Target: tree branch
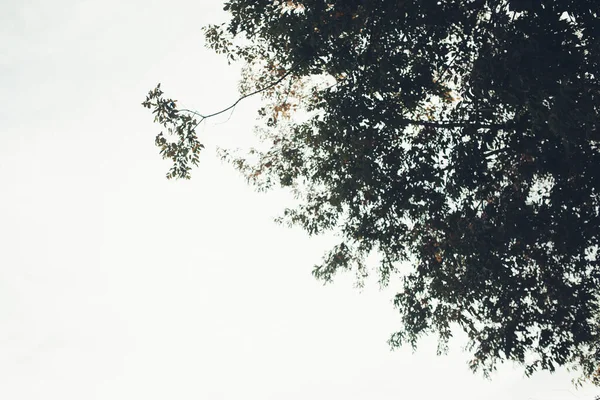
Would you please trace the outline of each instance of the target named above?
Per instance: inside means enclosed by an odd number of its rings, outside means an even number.
[[[247,98],[263,92],[267,90],[276,86],[284,80],[296,69],[299,64],[296,64],[283,74],[281,77],[265,86],[247,94],[241,96],[233,103],[229,106],[219,111],[209,114],[204,115],[192,110],[186,109],[182,109],[178,111],[185,112],[200,117],[198,124],[207,119],[224,113],[236,107],[238,103]]]
[[[446,122],[424,121],[415,120],[403,118],[399,121],[411,125],[415,125],[428,127],[447,128],[458,128],[462,127],[483,128],[506,128],[506,124],[485,124],[473,122],[472,124],[467,121],[461,122]]]
[[[500,153],[505,152],[509,150],[508,148],[501,148],[494,150],[484,153],[484,157],[486,157],[486,158]]]

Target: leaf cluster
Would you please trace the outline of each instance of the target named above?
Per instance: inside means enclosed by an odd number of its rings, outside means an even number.
[[[197,137],[196,129],[201,121],[194,118],[196,113],[186,110],[177,109],[177,101],[169,98],[165,98],[159,82],[156,88],[149,92],[142,106],[151,110],[155,116],[154,121],[162,126],[166,130],[160,132],[155,139],[155,144],[160,150],[160,154],[163,158],[172,160],[173,164],[167,175],[167,179],[179,178],[190,179],[192,166],[199,165],[199,155],[204,146]]]

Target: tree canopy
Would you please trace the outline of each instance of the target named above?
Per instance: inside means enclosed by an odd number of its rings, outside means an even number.
[[[225,154],[257,188],[288,187],[297,195],[298,203],[285,210],[281,221],[302,226],[310,235],[334,230],[341,240],[314,270],[314,276],[329,282],[338,271],[351,270],[363,276],[374,270],[382,284],[399,285],[395,301],[401,324],[389,341],[393,346],[414,345],[422,335],[439,334],[441,352],[456,328],[468,334],[472,369],[490,373],[500,363],[510,359],[522,365],[527,374],[563,366],[578,369],[586,379],[600,385],[600,269],[597,250],[600,238],[600,3],[596,0],[230,0],[224,3],[230,17],[224,24],[205,27],[208,47],[245,66],[240,87],[242,98],[256,93],[264,97],[257,128],[264,146],[241,156]],[[188,178],[203,146],[196,134],[197,124],[212,116],[181,108],[158,87],[149,93],[144,104],[170,133],[156,137],[162,155],[174,161],[169,177]],[[374,252],[380,261],[375,267],[364,261]]]

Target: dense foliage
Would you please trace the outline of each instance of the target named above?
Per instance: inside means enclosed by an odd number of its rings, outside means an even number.
[[[339,270],[355,270],[362,276],[369,270],[363,259],[372,252],[379,256],[378,273],[382,282],[400,285],[395,301],[402,325],[389,341],[394,345],[413,344],[424,334],[438,333],[442,350],[455,328],[461,328],[469,336],[473,370],[492,371],[499,361],[512,360],[522,364],[527,372],[564,366],[580,369],[584,376],[600,384],[599,263],[597,249],[600,238],[600,3],[596,0],[228,0],[224,6],[231,16],[226,23],[205,28],[209,47],[246,66],[240,87],[244,96],[260,92],[264,99],[259,130],[264,146],[246,157],[231,157],[234,163],[258,188],[291,187],[300,199],[297,206],[286,210],[283,220],[302,226],[311,234],[335,230],[342,238],[313,273],[328,282]],[[157,88],[143,103],[156,112],[158,121],[174,131],[176,140],[157,137],[164,156],[174,159],[173,177],[189,177],[189,162],[196,162],[200,148],[194,127],[207,116],[180,109]]]

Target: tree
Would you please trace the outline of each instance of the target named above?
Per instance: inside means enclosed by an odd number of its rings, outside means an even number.
[[[600,4],[595,0],[295,0],[229,0],[224,4],[231,17],[226,23],[205,28],[209,48],[245,65],[241,86],[242,98],[258,93],[264,98],[258,129],[265,147],[248,157],[225,154],[257,188],[288,187],[298,195],[299,205],[285,210],[282,221],[302,226],[310,235],[335,230],[341,240],[314,270],[314,276],[329,282],[340,270],[352,270],[363,276],[372,268],[363,261],[369,253],[379,254],[380,264],[374,268],[382,284],[399,284],[395,300],[402,326],[390,339],[392,346],[415,345],[424,334],[439,334],[441,352],[455,329],[465,330],[473,357],[470,368],[489,373],[500,363],[510,359],[522,365],[526,373],[566,366],[580,370],[583,377],[600,385],[600,270],[597,250],[600,237]],[[168,177],[188,178],[202,148],[194,128],[211,116],[180,108],[158,88],[150,92],[143,106],[154,110],[158,122],[174,133],[174,141],[161,133],[156,140],[163,156],[175,161]]]

